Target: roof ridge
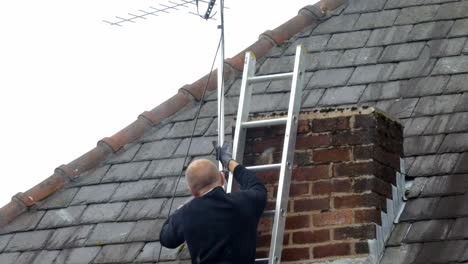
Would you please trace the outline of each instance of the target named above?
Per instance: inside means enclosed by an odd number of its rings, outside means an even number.
[[[217,88],[217,69],[211,73],[214,77],[210,78],[210,73],[191,84],[183,86],[175,95],[156,107],[139,115],[136,120],[112,136],[101,139],[94,148],[71,162],[57,167],[53,174],[40,183],[23,193],[21,192],[13,196],[11,201],[0,209],[0,228],[10,222],[29,208],[62,188],[67,182],[71,181],[83,173],[97,167],[111,155],[117,152],[124,146],[142,137],[144,133],[154,126],[159,125],[162,121],[176,113],[193,100],[197,101],[201,100],[204,88],[211,92]],[[327,11],[331,11],[342,5],[347,0],[320,0],[318,3],[301,8],[297,15],[274,29],[266,31],[260,35],[257,41],[233,57],[225,60],[225,66],[224,77],[227,81],[238,76],[243,70],[245,51],[253,51],[258,59],[264,58],[273,47],[281,45],[305,28],[321,21]]]

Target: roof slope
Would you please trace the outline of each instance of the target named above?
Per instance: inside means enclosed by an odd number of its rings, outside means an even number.
[[[302,44],[308,49],[307,84],[303,100],[303,109],[332,106],[344,106],[363,104],[375,106],[400,119],[405,125],[405,157],[408,180],[413,181],[405,210],[388,243],[382,263],[434,263],[462,262],[468,260],[465,251],[468,235],[464,227],[468,219],[467,199],[468,171],[468,73],[468,42],[468,1],[440,0],[351,0],[323,19],[311,6],[285,25],[265,34],[252,48],[261,59],[260,74],[291,71],[295,44]],[[158,235],[162,220],[168,209],[168,201],[181,168],[197,106],[191,97],[200,99],[206,77],[186,88],[162,106],[144,114],[136,122],[112,137],[104,140],[88,156],[61,168],[51,179],[34,190],[15,198],[33,207],[0,230],[0,263],[48,263],[90,259],[96,263],[117,262],[155,262],[159,251]],[[211,141],[216,139],[216,93],[210,92],[203,106],[190,152],[191,158],[208,156],[213,152]],[[286,110],[289,87],[283,81],[256,85],[252,112],[263,113]],[[242,66],[242,53],[227,62],[232,66],[226,74],[229,80],[226,101],[226,128],[231,126],[237,106],[240,82],[238,71]],[[179,206],[189,195],[181,181],[174,206]],[[52,196],[40,202],[50,185],[60,190]],[[168,260],[176,258],[176,251],[163,251],[162,258]],[[97,169],[84,175],[80,172],[97,166]],[[13,204],[3,211],[18,211]],[[214,87],[215,80],[211,80],[209,87]],[[281,45],[270,50],[274,43]]]

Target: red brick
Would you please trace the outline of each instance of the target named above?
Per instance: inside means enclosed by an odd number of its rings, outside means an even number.
[[[374,239],[376,236],[376,227],[373,223],[368,225],[364,225],[351,227],[346,227],[338,228],[334,229],[334,237],[333,235],[334,240],[358,239]]]
[[[269,254],[269,250],[257,250],[256,253],[256,258],[267,258]]]
[[[335,164],[333,166],[333,177],[351,176],[372,175],[373,173],[373,162],[349,162],[345,163],[341,163]]]
[[[374,209],[365,209],[355,210],[354,213],[354,222],[357,223],[375,223],[379,225],[381,225],[381,214],[380,210],[376,209],[372,208]]]
[[[354,185],[353,188],[354,188],[354,192],[359,193],[367,192],[371,191],[382,195],[386,197],[391,199],[392,197],[392,188],[390,183],[385,182],[382,180],[373,176],[370,177],[362,178],[355,179]]]
[[[314,162],[332,162],[343,161],[347,161],[351,160],[351,152],[349,148],[329,148],[331,149],[315,150],[313,152],[312,158]]]
[[[354,128],[372,128],[376,126],[376,121],[373,115],[356,115],[355,117]]]
[[[311,131],[311,122],[308,120],[299,120],[298,122],[298,126],[297,131],[299,134],[306,133]]]
[[[318,133],[319,133],[327,131],[335,131],[339,130],[348,129],[350,128],[350,118],[349,116],[347,117],[325,118],[321,119],[316,119],[312,120],[312,131]]]
[[[317,214],[315,214],[311,217],[313,217],[313,225],[319,227],[326,226],[341,225],[352,224],[353,220],[353,211],[351,210],[339,210],[341,211],[324,212]]]
[[[294,154],[294,165],[295,165],[299,167],[308,166],[312,164],[312,153],[310,153],[307,151],[296,151]],[[282,157],[278,157],[278,160],[275,162],[280,162],[281,158]]]
[[[260,248],[265,247],[269,247],[271,243],[271,234],[266,234],[264,235],[258,235],[257,238],[257,247]]]
[[[350,255],[351,253],[351,245],[348,243],[336,243],[338,244],[323,245],[319,246],[315,246],[313,249],[313,254],[314,258],[323,258],[337,256],[343,256]]]
[[[347,193],[351,192],[352,188],[352,181],[349,179],[334,179],[333,182],[333,192],[340,193],[347,192]]]
[[[396,185],[396,171],[392,168],[384,165],[378,162],[374,162],[373,167],[374,165],[374,175],[379,178],[386,182],[391,183],[394,185]]]
[[[273,218],[271,217],[264,217],[260,218],[257,228],[257,231],[260,232],[269,232],[272,230],[273,222]]]
[[[320,135],[305,135],[298,137],[297,138],[296,145],[296,149],[312,149],[320,147],[325,147],[329,146],[330,141],[329,136],[328,134],[322,134]]]
[[[333,189],[333,185],[331,181],[330,180],[326,180],[324,181],[314,182],[312,186],[312,193],[315,195],[320,195],[329,194],[331,193]]]
[[[364,146],[354,146],[353,149],[353,154],[354,160],[368,160],[373,158],[374,145],[368,145]]]
[[[276,151],[281,151],[283,146],[284,140],[284,139],[280,137],[275,137],[277,138],[263,138],[253,141],[251,146],[253,154],[254,153],[262,153],[266,150],[272,148]]]
[[[305,199],[295,200],[294,203],[294,211],[297,212],[319,211],[324,210],[328,210],[330,206],[330,203],[329,198],[321,198],[317,199]]]
[[[290,197],[298,197],[311,194],[310,193],[310,188],[309,183],[292,183],[290,189]]]
[[[376,133],[372,130],[361,130],[353,131],[347,130],[345,131],[340,131],[332,134],[331,139],[331,145],[335,146],[358,145],[363,145],[372,143],[374,140],[374,133]]]
[[[308,167],[301,167],[293,169],[292,179],[295,181],[314,181],[316,180],[330,178],[330,165],[316,165],[318,166]]]
[[[316,243],[325,242],[330,240],[330,230],[326,229],[322,230],[310,231],[306,231],[294,232],[292,236],[294,245],[295,244],[303,244]]]
[[[355,245],[355,253],[358,254],[368,254],[369,252],[369,246],[367,241],[362,241],[360,242],[356,242]]]
[[[277,171],[263,171],[261,172],[257,172],[256,174],[259,179],[265,184],[271,184],[278,183],[279,179],[279,172]]]
[[[294,216],[287,216],[286,221],[286,229],[289,230],[297,229],[306,228],[310,227],[310,216],[308,215],[298,215]]]
[[[301,248],[284,248],[282,251],[282,255],[281,260],[284,261],[290,261],[309,260],[310,258],[310,249],[307,247],[303,247]]]
[[[386,210],[386,198],[377,194],[373,193],[366,194],[358,194],[336,197],[333,198],[334,202],[334,208],[338,209],[343,208],[350,208],[369,207],[373,207],[380,208]]]
[[[383,149],[383,148],[375,146],[373,154],[374,154],[374,159],[394,169],[399,171],[400,167],[400,155],[396,153],[392,153]],[[400,146],[403,142],[399,142]]]

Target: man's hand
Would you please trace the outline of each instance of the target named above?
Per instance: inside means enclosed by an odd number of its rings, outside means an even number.
[[[229,169],[229,161],[233,160],[232,159],[232,152],[231,147],[229,143],[225,142],[222,147],[218,147],[219,155],[218,157],[223,166],[224,167]]]

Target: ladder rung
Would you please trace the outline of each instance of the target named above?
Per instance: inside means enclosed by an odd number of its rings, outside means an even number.
[[[262,216],[266,216],[264,217],[269,216],[274,216],[275,212],[275,210],[266,210],[268,211],[264,211],[262,215]]]
[[[267,258],[263,258],[259,259],[255,259],[255,263],[268,264],[269,259]]]
[[[248,78],[248,82],[251,83],[256,83],[261,82],[272,81],[281,80],[292,79],[293,75],[293,72],[287,72],[289,73],[284,73],[268,75],[259,76],[255,76]]]
[[[270,164],[262,165],[252,166],[246,167],[247,169],[255,171],[267,171],[271,170],[280,169],[281,167],[281,163],[278,163],[274,164]]]
[[[260,127],[278,125],[283,125],[287,123],[287,117],[282,117],[284,118],[275,118],[271,119],[259,120],[244,122],[242,124],[242,128],[249,128]]]

